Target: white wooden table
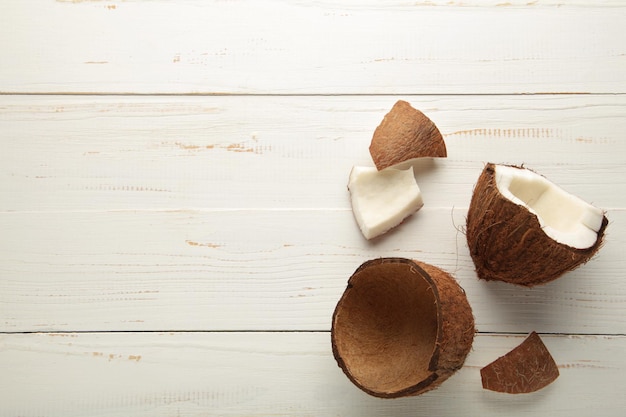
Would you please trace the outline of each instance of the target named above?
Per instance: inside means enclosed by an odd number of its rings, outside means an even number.
[[[0,16],[0,416],[460,416],[623,416],[626,412],[626,196],[626,1],[557,0],[379,1],[24,0],[2,2]],[[435,391],[417,397],[386,401],[369,396],[354,387],[335,364],[330,347],[330,317],[350,275],[364,260],[384,256],[412,257],[452,271],[466,290],[479,330],[465,367]],[[588,264],[545,286],[529,289],[477,280],[462,231],[473,186],[485,162],[525,164],[580,197],[606,210],[610,221],[604,247]],[[353,219],[345,183],[352,165],[372,165],[368,150],[372,132],[398,98],[425,112],[445,135],[449,158],[429,162],[416,174],[427,205],[397,230],[374,242],[364,241]],[[514,396],[482,390],[479,369],[517,345],[532,330],[539,332],[561,369],[557,382],[534,394]]]

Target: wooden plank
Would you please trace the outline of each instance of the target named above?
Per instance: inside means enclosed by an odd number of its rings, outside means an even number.
[[[406,99],[429,115],[443,132],[448,148],[448,159],[425,161],[415,167],[427,207],[467,207],[475,181],[486,162],[524,163],[576,195],[607,209],[626,207],[626,194],[614,192],[622,187],[626,172],[626,95],[554,96],[397,96],[319,97],[126,97],[0,96],[0,195],[0,211],[45,211],[134,209],[330,208],[349,209],[346,183],[352,165],[373,165],[368,150],[371,134],[397,99]]]
[[[477,280],[463,233],[466,211],[424,208],[397,229],[377,241],[367,243],[360,233],[349,210],[118,211],[94,212],[3,213],[0,218],[0,331],[16,332],[33,331],[274,330],[330,330],[330,317],[351,273],[365,260],[389,255],[414,258],[437,265],[453,273],[467,292],[480,332],[540,332],[588,334],[626,334],[626,303],[625,210],[611,211],[606,244],[591,262],[548,285],[527,289],[500,283],[488,283]]]
[[[189,333],[132,334],[58,334],[0,335],[0,363],[3,373],[0,383],[0,416],[67,416],[71,415],[110,416],[263,416],[271,415],[286,416],[335,415],[341,416],[418,415],[455,416],[470,414],[485,416],[517,416],[540,415],[562,416],[583,415],[622,416],[626,401],[620,390],[624,383],[626,338],[598,336],[541,336],[560,367],[560,377],[550,386],[533,394],[513,396],[482,390],[479,369],[520,343],[524,336],[479,335],[464,367],[436,390],[417,397],[392,400],[381,400],[364,394],[351,384],[338,368],[332,356],[328,333]]]
[[[236,2],[188,0],[184,1],[65,1],[29,0],[7,4],[0,16],[0,47],[5,65],[0,68],[0,93],[67,93],[318,94],[543,93],[547,92],[626,93],[626,45],[623,41],[624,4],[615,0],[593,3],[578,1],[572,4],[554,1],[511,2],[485,1],[458,2],[432,1],[377,3],[310,1],[290,2],[274,1]]]

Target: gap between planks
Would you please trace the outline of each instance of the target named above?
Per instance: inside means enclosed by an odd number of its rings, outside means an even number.
[[[449,93],[427,92],[413,93],[409,92],[377,93],[243,93],[209,92],[170,93],[112,92],[64,92],[60,91],[56,92],[18,92],[0,91],[0,96],[43,96],[47,97],[54,96],[81,97],[89,96],[106,97],[215,97],[266,97],[270,98],[283,97],[403,97],[418,97],[423,96],[452,97],[457,96],[464,97],[468,96],[475,97],[496,97],[519,96],[572,96],[576,95],[587,96],[625,96],[626,93],[600,92],[563,92],[555,91],[514,93],[516,92],[490,93],[471,92],[461,93]]]
[[[162,329],[164,330],[113,330],[91,331],[18,331],[14,332],[0,331],[0,336],[25,335],[70,335],[74,334],[78,335],[127,334],[280,334],[284,333],[303,334],[314,334],[319,333],[330,334],[331,330],[291,330],[287,329],[283,330],[275,330],[270,329],[264,330],[170,330]],[[622,333],[611,334],[605,333],[576,333],[554,332],[536,332],[542,336],[567,337],[626,337],[626,334]],[[500,332],[480,331],[476,331],[474,336],[525,336],[529,334],[528,332],[516,332],[506,331]]]

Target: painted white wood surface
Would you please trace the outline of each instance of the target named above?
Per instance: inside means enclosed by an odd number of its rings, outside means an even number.
[[[30,0],[3,3],[0,15],[0,364],[0,416],[335,415],[339,416],[426,415],[512,415],[622,416],[624,408],[626,311],[626,139],[626,52],[625,1],[390,1],[161,1]],[[350,274],[362,261],[381,256],[408,256],[436,264],[454,273],[469,296],[480,332],[465,367],[438,390],[417,398],[381,401],[359,392],[341,373],[331,355],[328,331],[332,312]],[[604,248],[588,264],[543,287],[527,289],[476,280],[462,230],[472,187],[485,162],[525,163],[573,193],[607,210],[610,222]],[[367,148],[374,129],[397,99],[406,99],[429,115],[443,132],[450,157],[415,165],[427,206],[396,230],[375,242],[363,240],[351,215],[346,184],[352,164],[372,164]],[[541,332],[562,371],[556,383],[536,394],[514,397],[483,391],[478,370],[519,343],[532,329]]]
[[[623,358],[626,342],[625,337],[589,336],[580,337],[544,336],[544,341],[555,357],[561,375],[551,386],[532,394],[514,396],[482,390],[479,369],[519,344],[525,336],[479,335],[464,367],[437,390],[417,397],[383,401],[367,395],[348,383],[332,357],[328,333],[178,333],[126,335],[110,334],[49,334],[0,336],[0,365],[4,371],[0,384],[0,392],[4,397],[1,415],[6,416],[138,416],[337,416],[413,416],[418,415],[455,416],[466,415],[495,416],[509,415],[528,416],[546,415],[569,417],[573,415],[622,416],[626,402],[622,393],[626,367]]]
[[[540,93],[551,92],[626,93],[626,46],[623,24],[626,17],[626,4],[618,1],[583,2],[533,1],[460,1],[374,2],[284,1],[272,0],[250,1],[189,0],[169,1],[58,1],[26,0],[5,3],[0,17],[0,49],[3,54],[0,69],[0,92],[19,93],[188,93],[323,94]]]
[[[605,246],[594,260],[559,280],[545,286],[526,290],[501,283],[487,283],[477,280],[463,233],[456,229],[463,227],[466,211],[425,208],[395,231],[374,243],[365,243],[349,210],[301,210],[159,211],[4,213],[0,216],[0,227],[6,235],[0,246],[0,304],[4,311],[0,329],[15,332],[31,331],[260,330],[329,330],[332,312],[352,273],[365,260],[382,256],[405,256],[438,265],[453,273],[467,292],[480,332],[540,332],[584,334],[626,334],[626,283],[621,272],[626,269],[624,230],[626,211],[609,212],[612,222]]]
[[[526,164],[573,193],[606,209],[626,207],[626,195],[614,192],[626,176],[626,95],[556,95],[540,96],[508,95],[504,96],[390,96],[271,97],[259,96],[202,97],[132,97],[0,96],[0,131],[11,146],[5,146],[0,155],[0,211],[39,211],[137,209],[197,209],[350,208],[345,185],[352,165],[374,165],[367,150],[374,130],[397,99],[406,99],[433,119],[444,135],[448,149],[448,159],[423,161],[416,170],[427,207],[467,208],[475,181],[486,162]]]

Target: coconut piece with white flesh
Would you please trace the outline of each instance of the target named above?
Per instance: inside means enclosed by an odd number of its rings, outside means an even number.
[[[517,204],[524,207],[537,216],[540,226],[545,233],[557,242],[579,249],[585,249],[595,245],[604,215],[602,210],[591,205],[579,198],[566,192],[549,181],[544,177],[530,170],[503,165],[496,165],[495,170],[497,188],[502,195]]]
[[[348,185],[353,213],[357,223],[365,239],[372,239],[399,225],[405,219],[423,206],[422,194],[415,180],[412,167],[402,170],[391,168],[380,171],[373,167],[354,166],[351,171]]]
[[[531,286],[548,282],[588,261],[601,246],[608,221],[602,210],[567,192],[537,173],[526,168],[507,165],[490,164],[486,165],[475,187],[467,217],[467,240],[479,279],[498,280],[526,286]]]
[[[362,167],[352,167],[348,187],[350,192],[353,212],[360,229],[366,239],[372,239],[399,225],[405,219],[424,206],[420,190],[415,180],[412,165],[406,165],[417,158],[447,156],[446,147],[441,134],[436,126],[428,117],[405,101],[399,99],[385,116],[374,132],[369,149],[376,168]]]

